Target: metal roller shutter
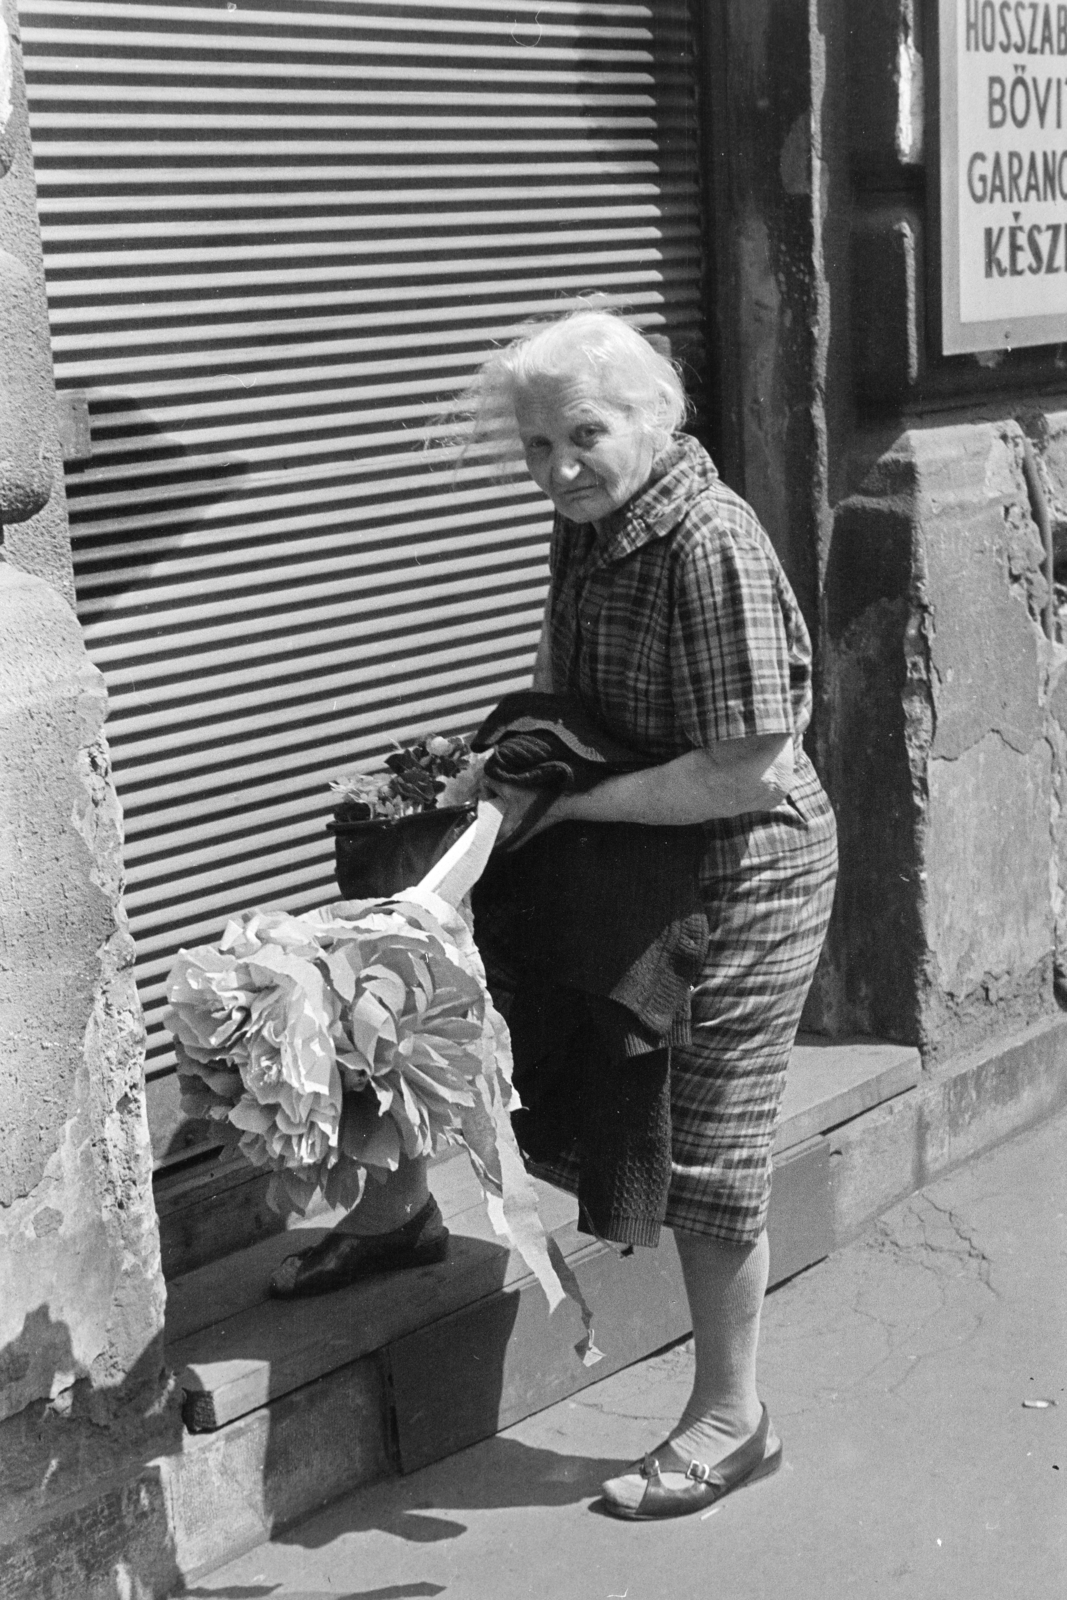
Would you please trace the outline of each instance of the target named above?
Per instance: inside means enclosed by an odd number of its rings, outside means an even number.
[[[110,741],[127,824],[128,901],[149,1028],[150,1119],[159,1163],[187,1158],[192,1135],[179,1124],[171,1056],[159,1025],[163,982],[176,947],[216,937],[228,913],[265,901],[302,909],[334,895],[326,780],[422,730],[469,730],[502,692],[527,682],[546,584],[547,507],[532,488],[472,472],[454,487],[440,459],[422,449],[433,418],[488,349],[528,318],[600,291],[700,369],[700,233],[690,37],[684,0],[623,4],[309,0],[304,4],[113,3],[109,0],[23,0],[21,14],[58,386],[89,395],[93,459],[67,474],[80,618],[111,692]]]

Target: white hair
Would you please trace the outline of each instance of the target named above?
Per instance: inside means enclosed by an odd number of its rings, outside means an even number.
[[[516,400],[521,393],[540,380],[592,374],[598,382],[600,404],[631,415],[659,453],[684,420],[688,404],[676,365],[619,315],[603,310],[581,309],[533,328],[490,355],[482,364],[469,388],[460,396],[446,420],[442,435],[455,450],[458,464],[470,453],[492,457],[504,468],[520,462],[523,454],[516,421]]]

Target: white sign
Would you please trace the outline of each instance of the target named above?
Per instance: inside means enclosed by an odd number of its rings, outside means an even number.
[[[940,126],[942,345],[945,353],[1067,342],[1067,4],[1030,0],[940,0]]]

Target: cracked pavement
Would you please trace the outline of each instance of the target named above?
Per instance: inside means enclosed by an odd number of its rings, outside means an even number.
[[[731,1497],[709,1513],[666,1524],[620,1524],[589,1511],[600,1479],[656,1443],[682,1409],[689,1390],[689,1347],[678,1346],[608,1379],[446,1462],[354,1495],[191,1587],[190,1594],[220,1600],[394,1600],[437,1595],[456,1600],[864,1600],[1065,1600],[1067,1586],[1067,1116],[1062,1115],[985,1155],[892,1208],[858,1241],[771,1293],[764,1314],[760,1389],[785,1443],[786,1465],[778,1476]]]

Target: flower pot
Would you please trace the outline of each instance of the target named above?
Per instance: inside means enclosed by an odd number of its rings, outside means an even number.
[[[376,818],[360,821],[345,820],[342,807],[327,828],[335,837],[336,874],[341,893],[347,900],[390,896],[420,881],[477,817],[475,806],[438,808],[397,818]]]

